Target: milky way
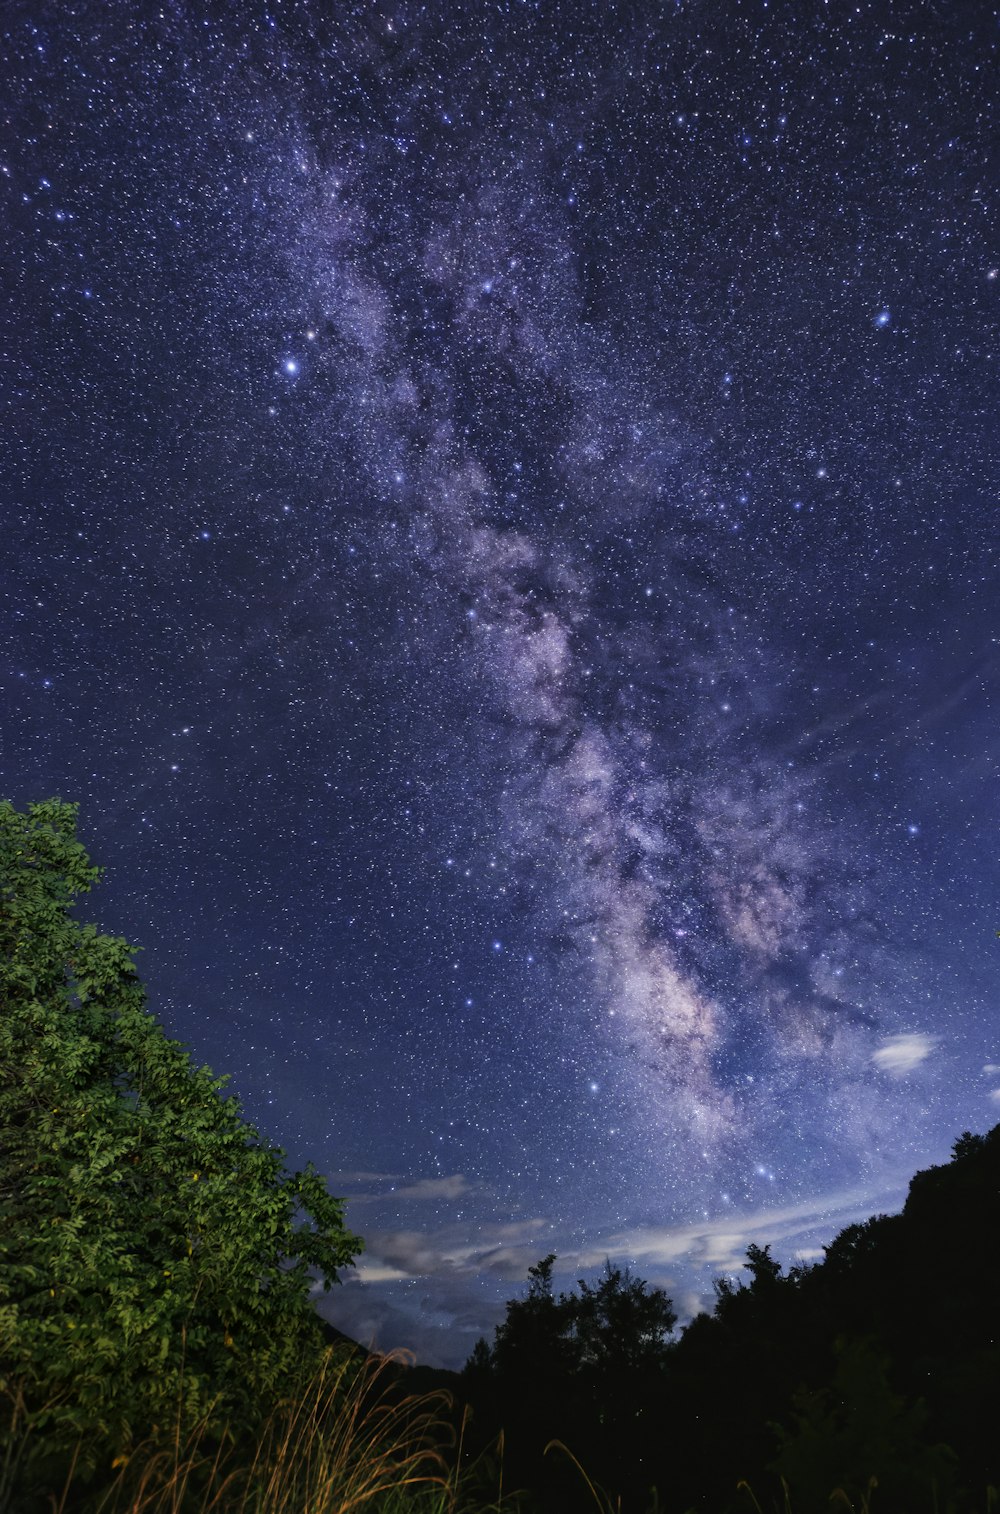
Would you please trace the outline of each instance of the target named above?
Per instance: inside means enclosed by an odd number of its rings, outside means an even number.
[[[918,5],[808,6],[780,19],[763,4],[340,6],[13,6],[4,27],[9,92],[2,162],[10,270],[5,302],[3,790],[18,803],[53,792],[81,801],[81,831],[107,872],[94,916],[137,942],[155,1013],[234,1083],[260,1127],[328,1173],[369,1245],[357,1275],[324,1308],[355,1334],[458,1365],[534,1260],[554,1249],[561,1277],[617,1256],[668,1287],[686,1313],[755,1238],[806,1260],[847,1220],[899,1203],[908,1175],[993,1119],[1000,1101],[995,935],[998,604],[996,22],[984,9],[955,20]]]

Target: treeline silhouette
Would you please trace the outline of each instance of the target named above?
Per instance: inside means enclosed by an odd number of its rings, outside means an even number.
[[[1000,1124],[986,1135],[963,1134],[949,1163],[915,1175],[902,1213],[848,1226],[826,1249],[821,1263],[784,1272],[767,1247],[749,1246],[746,1283],[717,1282],[714,1311],[700,1315],[673,1341],[674,1310],[665,1293],[609,1263],[599,1281],[557,1296],[553,1287],[554,1255],[531,1268],[527,1296],[512,1301],[491,1345],[481,1339],[461,1375],[461,1394],[474,1408],[467,1443],[473,1453],[504,1431],[504,1484],[532,1488],[539,1508],[552,1512],[596,1507],[585,1481],[556,1441],[630,1514],[650,1509],[718,1511],[753,1507],[745,1483],[764,1509],[784,1506],[786,1488],[793,1512],[823,1510],[837,1488],[856,1508],[869,1499],[877,1514],[988,1507],[1000,1478]]]

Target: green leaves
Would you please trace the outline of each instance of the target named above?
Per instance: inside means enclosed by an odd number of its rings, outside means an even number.
[[[52,799],[21,812],[0,803],[0,1364],[0,1393],[22,1404],[41,1458],[83,1436],[83,1461],[95,1466],[152,1428],[206,1415],[215,1426],[252,1424],[264,1401],[317,1358],[323,1340],[308,1296],[315,1274],[328,1287],[362,1246],[343,1226],[343,1207],[312,1168],[289,1174],[282,1151],[261,1139],[209,1068],[198,1068],[148,1013],[129,944],[72,920],[71,905],[99,877],[75,835],[76,807]]]

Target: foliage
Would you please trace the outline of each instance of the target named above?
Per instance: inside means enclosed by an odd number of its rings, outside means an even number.
[[[0,1432],[7,1463],[0,1499],[75,1444],[84,1470],[158,1428],[202,1422],[212,1433],[253,1420],[261,1401],[284,1390],[302,1365],[316,1362],[323,1340],[308,1297],[316,1275],[327,1288],[362,1245],[344,1226],[342,1206],[311,1167],[289,1174],[281,1151],[260,1138],[207,1067],[198,1068],[148,1012],[129,945],[71,917],[71,906],[99,877],[75,835],[76,806],[52,799],[20,811],[0,803],[0,1386],[8,1411]]]
[[[556,1299],[553,1292],[552,1273],[556,1257],[551,1253],[529,1269],[529,1283],[526,1298],[509,1302],[505,1321],[496,1329],[494,1345],[488,1359],[491,1368],[502,1375],[530,1381],[536,1389],[554,1388],[559,1381],[578,1366],[578,1346],[573,1336],[571,1313],[564,1298]]]

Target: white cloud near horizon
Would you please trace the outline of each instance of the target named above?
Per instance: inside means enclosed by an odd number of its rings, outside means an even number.
[[[523,1220],[497,1223],[479,1227],[475,1240],[470,1240],[467,1227],[451,1223],[435,1232],[400,1229],[370,1232],[366,1238],[366,1250],[353,1271],[362,1282],[387,1282],[434,1276],[473,1276],[479,1273],[491,1273],[511,1282],[526,1279],[528,1269],[549,1246],[550,1223],[538,1217]]]
[[[548,1251],[557,1252],[556,1282],[601,1268],[606,1260],[639,1268],[650,1282],[668,1289],[684,1321],[711,1305],[710,1277],[740,1271],[749,1242],[775,1245],[797,1262],[818,1261],[823,1253],[817,1241],[875,1213],[898,1210],[906,1193],[904,1187],[892,1190],[869,1188],[835,1193],[813,1200],[740,1214],[727,1213],[696,1224],[644,1228],[596,1237],[584,1247],[563,1247],[551,1221],[538,1217],[499,1222],[479,1228],[472,1239],[467,1228],[454,1222],[431,1232],[400,1230],[369,1233],[365,1252],[344,1276],[345,1288],[323,1297],[322,1312],[353,1337],[384,1350],[405,1345],[421,1359],[438,1365],[459,1366],[479,1334],[488,1336],[503,1314],[503,1304],[483,1293],[484,1278],[524,1285],[529,1267]],[[416,1315],[402,1305],[398,1285],[418,1282],[434,1305],[431,1315],[422,1301]],[[459,1326],[459,1346],[447,1335]]]
[[[711,1266],[722,1271],[738,1271],[742,1266],[746,1247],[752,1242],[763,1245],[778,1245],[801,1235],[821,1229],[835,1233],[848,1224],[866,1218],[888,1203],[896,1206],[902,1197],[902,1193],[883,1194],[858,1190],[753,1213],[719,1216],[710,1220],[682,1226],[648,1227],[614,1235],[574,1259],[575,1265],[598,1266],[607,1258],[650,1266],[668,1266],[682,1263]]]
[[[736,1272],[744,1265],[745,1250],[751,1242],[781,1246],[802,1237],[802,1245],[790,1249],[797,1260],[817,1260],[822,1254],[811,1237],[818,1230],[834,1234],[848,1224],[885,1209],[899,1207],[903,1191],[881,1192],[869,1189],[839,1193],[786,1206],[738,1214],[727,1213],[702,1222],[676,1226],[648,1227],[597,1237],[583,1248],[561,1250],[550,1223],[540,1217],[482,1228],[473,1242],[463,1228],[451,1224],[436,1232],[409,1230],[378,1231],[368,1235],[366,1250],[355,1268],[355,1276],[364,1283],[395,1282],[422,1277],[468,1277],[490,1273],[507,1281],[524,1281],[528,1270],[548,1248],[558,1252],[557,1275],[602,1267],[605,1261],[648,1268],[708,1267],[717,1272]]]

